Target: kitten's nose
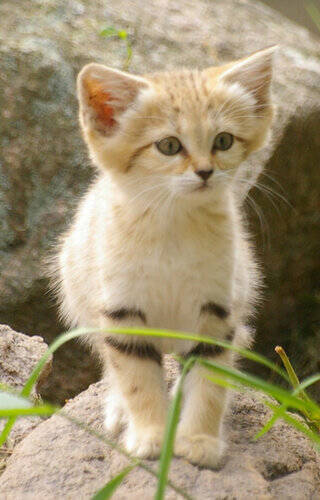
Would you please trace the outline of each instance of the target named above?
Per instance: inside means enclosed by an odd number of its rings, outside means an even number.
[[[195,173],[205,181],[212,175],[213,171],[213,169],[208,169],[210,170],[196,170]]]

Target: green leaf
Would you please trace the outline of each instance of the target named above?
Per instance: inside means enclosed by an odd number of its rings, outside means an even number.
[[[117,36],[118,32],[114,27],[108,27],[104,29],[99,33],[100,35],[101,36],[107,38],[113,36]]]
[[[92,500],[105,500],[109,499],[117,488],[119,487],[123,480],[131,471],[136,465],[130,465],[121,471],[118,475],[114,477],[102,488],[92,497]]]
[[[188,372],[192,367],[195,362],[195,359],[189,359],[184,365],[183,370],[178,385],[175,396],[170,406],[165,432],[164,441],[162,447],[159,466],[159,471],[157,488],[155,496],[155,500],[163,500],[168,480],[168,474],[173,452],[175,436],[179,419],[181,406],[182,394],[182,388],[184,380]]]

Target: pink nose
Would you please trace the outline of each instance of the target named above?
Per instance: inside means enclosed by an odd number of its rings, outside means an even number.
[[[213,169],[209,169],[211,170],[198,170],[194,172],[205,181],[212,175],[213,171]]]

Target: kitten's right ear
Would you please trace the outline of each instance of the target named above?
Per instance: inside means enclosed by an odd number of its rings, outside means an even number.
[[[118,71],[99,64],[93,63],[85,66],[79,74],[77,82],[78,96],[80,107],[80,120],[82,125],[85,130],[91,129],[105,136],[111,136],[117,127],[122,114],[132,106],[141,90],[149,87],[149,83],[142,78],[130,75],[124,72]]]

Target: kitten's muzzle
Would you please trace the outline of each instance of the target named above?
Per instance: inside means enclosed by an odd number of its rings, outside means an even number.
[[[208,178],[213,174],[214,170],[213,169],[209,169],[207,170],[196,170],[195,172],[199,177],[203,179],[203,181],[207,181]]]

